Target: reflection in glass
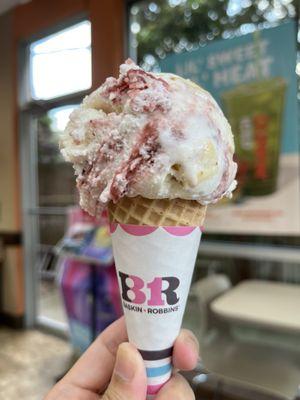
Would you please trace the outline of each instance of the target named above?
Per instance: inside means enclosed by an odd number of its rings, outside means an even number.
[[[184,51],[191,51],[205,45],[215,39],[225,39],[252,32],[256,29],[271,26],[286,19],[295,17],[296,12],[295,1],[289,1],[279,0],[275,2],[268,1],[226,0],[221,1],[201,0],[145,0],[134,2],[130,9],[130,43],[132,56],[136,54],[137,61],[147,70],[159,71],[158,60],[170,53],[180,53]]]
[[[76,191],[74,173],[72,166],[64,161],[59,149],[59,138],[68,120],[69,114],[77,107],[74,105],[69,105],[49,110],[38,119],[38,187],[39,191],[38,194],[39,206],[68,206],[76,203]]]
[[[300,320],[294,306],[299,303],[300,277],[300,265],[296,263],[255,259],[238,258],[236,251],[242,244],[252,244],[254,249],[266,244],[276,246],[300,246],[300,237],[210,234],[205,233],[200,248],[183,325],[193,330],[200,340],[201,356],[204,367],[193,382],[197,398],[204,398],[209,393],[211,398],[238,398],[242,400],[259,399],[294,398],[299,384],[300,368]],[[276,25],[296,16],[296,1],[268,1],[226,0],[222,1],[200,0],[144,0],[134,2],[129,9],[130,17],[130,46],[139,64],[147,70],[160,71],[159,62],[169,54],[190,51],[206,45],[216,39],[226,39],[245,34]],[[211,251],[211,257],[200,251],[208,242],[216,248],[232,244],[232,257],[225,253],[218,256]],[[207,382],[207,375],[211,379],[215,376],[215,383]],[[300,67],[299,58],[296,71],[300,76]],[[275,325],[274,316],[278,319]],[[270,245],[269,253],[273,253]]]
[[[67,323],[64,309],[62,306],[60,292],[57,283],[57,278],[59,274],[60,265],[55,251],[55,247],[65,234],[66,226],[66,216],[64,212],[65,207],[73,205],[77,203],[77,192],[75,182],[74,171],[70,163],[66,163],[61,155],[59,148],[59,139],[68,121],[70,113],[79,105],[72,104],[70,105],[54,108],[43,114],[37,120],[37,174],[38,180],[37,184],[38,202],[39,211],[38,216],[38,241],[36,249],[36,270],[38,282],[37,288],[38,308],[38,315],[44,319],[46,318],[61,324]]]
[[[91,87],[91,26],[89,21],[84,21],[33,43],[30,45],[30,71],[31,97],[35,99],[41,99],[45,100],[84,90]]]
[[[269,1],[226,0],[213,2],[209,0],[142,0],[133,2],[129,10],[130,49],[132,55],[143,68],[156,72],[160,71],[159,61],[169,54],[196,50],[200,47],[208,45],[212,40],[227,39],[236,36],[247,34],[253,31],[278,24],[296,16],[296,1],[279,0],[275,2]],[[215,240],[219,242],[249,243],[300,246],[300,237],[292,236],[268,236],[216,234],[206,233],[203,240]],[[300,76],[300,57],[298,53],[298,62],[296,71]]]

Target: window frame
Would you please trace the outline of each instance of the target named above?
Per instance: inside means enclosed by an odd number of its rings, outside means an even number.
[[[22,212],[23,218],[25,282],[25,325],[28,327],[37,326],[50,331],[60,336],[67,337],[68,331],[67,324],[61,323],[47,318],[38,314],[37,304],[38,304],[38,281],[36,267],[38,251],[41,244],[39,240],[39,215],[66,215],[67,207],[39,207],[38,200],[37,151],[37,142],[32,133],[36,131],[37,127],[35,121],[38,116],[54,108],[66,105],[80,103],[85,95],[91,92],[92,87],[84,90],[45,100],[35,99],[31,96],[30,77],[30,45],[36,41],[86,20],[90,20],[87,13],[80,13],[74,17],[68,18],[61,22],[53,25],[49,28],[44,29],[25,40],[21,41],[18,51],[18,89],[19,139],[20,147],[22,194],[23,209]]]
[[[31,109],[44,109],[55,107],[56,104],[66,103],[73,100],[73,97],[77,97],[84,96],[92,90],[92,86],[84,90],[45,100],[39,99],[35,99],[31,96],[30,77],[30,45],[35,42],[63,30],[71,27],[79,23],[87,20],[90,21],[89,17],[87,13],[80,13],[80,14],[53,25],[50,28],[46,28],[31,36],[26,40],[21,41],[18,53],[18,61],[19,69],[18,73],[19,79],[18,78],[19,83],[18,100],[19,111],[25,111]]]
[[[26,325],[30,327],[34,326],[35,322],[31,315],[34,310],[34,300],[32,296],[33,291],[32,270],[29,257],[33,250],[28,235],[32,230],[32,219],[25,214],[32,205],[30,200],[33,195],[31,188],[35,178],[30,175],[30,170],[26,168],[32,160],[27,159],[30,154],[25,141],[26,129],[30,128],[28,120],[28,110],[32,110],[36,113],[47,110],[55,106],[73,103],[77,98],[79,103],[89,90],[77,94],[76,99],[74,94],[46,101],[35,101],[29,102],[26,96],[21,96],[22,91],[29,90],[24,79],[26,55],[26,46],[29,42],[34,41],[73,24],[87,18],[91,21],[92,37],[92,85],[91,90],[95,90],[104,80],[109,75],[116,75],[119,66],[127,53],[125,49],[126,37],[126,16],[124,0],[53,0],[49,2],[42,2],[37,0],[32,1],[17,5],[12,11],[12,32],[13,60],[14,127],[13,134],[16,147],[13,156],[17,169],[14,184],[16,188],[16,200],[15,204],[16,226],[23,234],[22,252],[18,260],[18,276],[25,289],[25,294],[20,305],[20,309]],[[28,179],[29,184],[25,186],[24,177]],[[60,209],[56,211],[63,214],[64,210]],[[115,45],[113,49],[111,45],[111,40]],[[54,210],[42,210],[46,213]]]

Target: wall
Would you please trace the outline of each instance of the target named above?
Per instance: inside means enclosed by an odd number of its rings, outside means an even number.
[[[13,232],[18,231],[19,225],[18,164],[17,145],[16,141],[14,111],[14,79],[13,81],[14,69],[13,37],[12,24],[12,16],[10,12],[0,16],[0,117],[0,222],[0,232]],[[3,278],[2,303],[2,311],[9,314],[16,315],[22,315],[24,309],[23,294],[23,281],[20,249],[10,245],[6,250],[2,273]]]
[[[16,226],[15,221],[14,209],[15,189],[14,178],[15,180],[16,167],[13,155],[15,151],[14,135],[13,112],[13,50],[12,33],[12,21],[11,14],[0,15],[0,52],[1,56],[0,67],[0,153],[0,180],[1,184],[0,191],[0,230],[14,230]]]

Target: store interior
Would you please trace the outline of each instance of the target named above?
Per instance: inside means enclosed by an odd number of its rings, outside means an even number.
[[[193,79],[220,97],[221,107],[234,128],[239,108],[244,119],[234,133],[239,167],[238,187],[232,199],[210,207],[201,240],[182,326],[193,331],[200,343],[200,361],[194,371],[183,373],[192,387],[197,400],[295,400],[300,398],[300,156],[299,108],[300,50],[299,3],[291,0],[101,0],[52,0],[0,1],[0,221],[0,399],[40,400],[66,372],[100,333],[123,314],[122,310],[106,211],[95,219],[79,209],[73,166],[64,160],[59,148],[59,141],[72,111],[78,107],[85,96],[101,85],[107,76],[116,76],[120,64],[129,56],[147,71],[177,73]],[[256,127],[248,127],[246,98],[251,103],[251,94],[239,92],[238,105],[234,106],[230,96],[236,85],[277,78],[280,74],[285,82],[284,102],[280,103],[282,91],[259,94],[247,86],[261,102],[256,106],[267,114],[270,108],[270,145],[262,156],[249,148],[248,136]],[[269,158],[273,160],[266,167],[271,178],[260,178],[256,162],[262,157]],[[252,43],[253,60],[242,62],[238,72],[231,67],[238,63],[233,57],[246,57],[247,43]],[[217,62],[228,75],[212,75]],[[255,79],[251,76],[247,65],[251,66]]]

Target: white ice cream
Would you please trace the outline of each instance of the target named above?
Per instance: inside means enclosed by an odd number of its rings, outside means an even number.
[[[140,195],[147,198],[179,198],[196,200],[203,205],[215,202],[224,196],[229,196],[235,187],[236,164],[233,160],[234,146],[231,129],[221,110],[210,94],[192,82],[171,74],[158,74],[146,73],[129,60],[120,67],[120,75],[118,79],[108,78],[102,86],[85,99],[80,107],[72,113],[61,142],[61,150],[66,160],[74,164],[82,207],[92,214],[96,213],[109,201],[116,201],[123,196],[135,196]]]

